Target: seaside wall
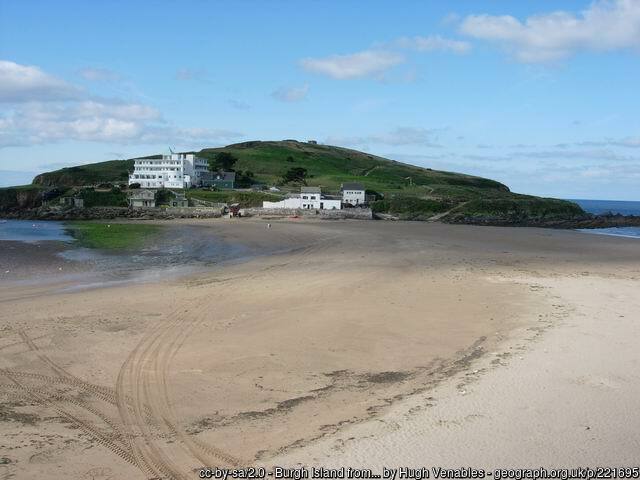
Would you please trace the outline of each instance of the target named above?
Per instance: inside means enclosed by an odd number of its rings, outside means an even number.
[[[167,214],[180,217],[220,217],[224,211],[224,207],[213,207],[197,206],[195,207],[169,207],[163,209]]]
[[[295,216],[311,218],[328,219],[353,219],[370,220],[373,218],[371,209],[363,208],[352,208],[337,210],[294,209],[276,208],[257,208],[252,208],[240,209],[241,216],[276,217],[286,217]]]
[[[22,219],[65,220],[95,220],[120,218],[145,219],[201,218],[217,218],[222,216],[224,209],[213,207],[179,207],[157,208],[143,208],[111,207],[73,208],[67,209],[41,207],[28,210],[16,210],[2,215],[6,218]]]

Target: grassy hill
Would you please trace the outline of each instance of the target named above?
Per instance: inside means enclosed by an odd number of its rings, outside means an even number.
[[[283,141],[250,141],[219,148],[208,148],[195,153],[202,157],[213,159],[218,152],[229,152],[237,158],[234,170],[253,173],[255,181],[268,185],[282,184],[282,177],[290,168],[301,167],[308,171],[307,185],[322,187],[324,193],[339,193],[340,183],[357,181],[363,183],[367,189],[380,193],[384,197],[372,206],[378,213],[388,213],[400,218],[421,220],[437,216],[444,220],[464,222],[486,221],[493,218],[509,222],[521,222],[526,218],[542,219],[576,217],[585,214],[580,207],[570,202],[516,194],[509,191],[508,187],[496,181],[479,177],[418,167],[347,148],[287,140]],[[105,162],[61,169],[39,175],[32,181],[36,187],[74,187],[107,183],[126,183],[128,172],[133,169],[133,160],[114,160]],[[233,192],[221,193],[191,190],[188,195],[207,200],[221,200]],[[246,192],[242,198],[234,199],[245,205],[260,204],[265,194],[257,192]],[[297,185],[284,185],[283,190],[295,189]]]
[[[364,182],[369,189],[384,191],[405,190],[412,185],[417,186],[437,186],[484,188],[508,191],[507,187],[495,181],[467,175],[433,170],[410,165],[346,148],[293,141],[253,141],[230,145],[222,148],[202,150],[199,155],[205,157],[213,157],[217,153],[223,151],[231,153],[238,158],[236,169],[253,171],[259,181],[270,184],[277,183],[285,171],[293,167],[301,167],[306,168],[310,177],[306,182],[310,185],[323,187],[327,190],[338,191],[341,183],[353,181]]]
[[[111,182],[128,182],[128,172],[133,170],[134,160],[114,160],[84,165],[65,168],[41,174],[35,177],[32,183],[36,185],[47,186],[80,186]]]

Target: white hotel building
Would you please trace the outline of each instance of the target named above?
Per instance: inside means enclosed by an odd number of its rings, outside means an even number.
[[[174,188],[178,189],[189,188],[192,186],[200,186],[202,182],[201,177],[202,173],[208,171],[208,164],[207,160],[191,154],[175,154],[163,155],[162,159],[140,158],[134,160],[134,170],[129,176],[129,184],[139,183],[142,188]]]

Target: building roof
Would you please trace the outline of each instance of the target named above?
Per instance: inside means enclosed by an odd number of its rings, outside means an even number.
[[[133,190],[129,193],[129,197],[133,199],[139,199],[144,198],[142,199],[154,198],[156,193],[152,190],[142,189],[135,189],[137,190]]]
[[[219,172],[218,174],[214,174],[214,179],[224,181],[230,181],[235,182],[236,173],[234,172]]]
[[[213,181],[222,181],[235,182],[236,172],[202,172],[201,177],[204,177]]]
[[[304,186],[302,187],[301,188],[301,193],[321,193],[321,191],[320,187],[314,187]]]
[[[346,182],[348,183],[343,183],[341,188],[343,191],[346,190],[360,190],[364,191],[365,189],[364,185],[362,183],[354,182]]]

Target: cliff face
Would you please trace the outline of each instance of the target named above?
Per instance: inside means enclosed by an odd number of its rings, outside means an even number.
[[[9,188],[0,190],[0,211],[4,211],[14,209],[25,209],[34,208],[40,206],[42,203],[43,190],[33,187],[35,188]]]

